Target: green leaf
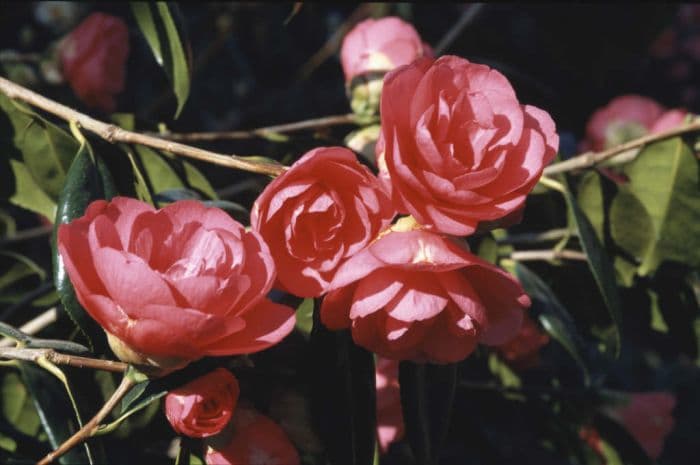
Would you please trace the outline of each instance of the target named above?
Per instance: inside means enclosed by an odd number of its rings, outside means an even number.
[[[599,240],[603,243],[604,235],[604,228],[605,214],[604,201],[601,181],[601,177],[596,171],[588,171],[581,179],[577,187],[577,196],[578,204],[589,220]]]
[[[131,7],[137,23],[148,43],[159,65],[163,67],[172,84],[178,103],[175,118],[178,117],[188,97],[190,88],[190,67],[189,58],[183,43],[183,34],[176,24],[174,16],[178,14],[176,5],[166,2],[149,3],[145,2],[131,2]]]
[[[630,180],[626,187],[630,194],[634,195],[645,208],[649,216],[651,224],[650,232],[652,237],[643,250],[642,261],[638,271],[641,276],[646,276],[654,273],[662,261],[669,260],[680,262],[693,267],[700,267],[700,176],[698,170],[698,163],[691,148],[679,137],[655,143],[642,150],[636,159],[625,167],[625,172]],[[619,223],[629,218],[610,218]]]
[[[55,217],[56,209],[56,202],[41,189],[31,175],[25,164],[17,160],[13,159],[9,161],[15,180],[15,185],[14,192],[9,200],[13,204],[39,214],[51,220]]]
[[[30,393],[43,427],[53,448],[57,447],[76,432],[78,428],[69,398],[61,382],[49,373],[31,363],[19,362],[23,380]],[[89,463],[84,447],[75,447],[69,451],[62,457],[58,459],[61,464],[84,464]]]
[[[0,251],[0,303],[13,303],[20,299],[29,291],[36,288],[37,285],[46,279],[47,272],[30,259],[18,253],[7,251]]]
[[[5,113],[10,121],[14,131],[13,143],[21,153],[24,164],[34,180],[49,197],[56,200],[60,193],[69,167],[79,145],[71,136],[57,126],[49,122],[21,103],[15,102],[0,94],[0,107]]]
[[[616,257],[615,262],[615,268],[622,284],[628,287],[633,285],[638,265],[642,263],[647,252],[653,243],[653,224],[648,212],[640,200],[623,185],[613,199],[610,209],[610,232],[613,240],[628,257]]]
[[[164,154],[144,146],[136,145],[134,149],[143,169],[143,176],[150,184],[154,195],[177,189],[195,189],[211,199],[217,199],[215,191],[207,180],[198,169],[188,162],[169,155]]]
[[[584,347],[574,321],[570,314],[551,289],[537,274],[521,263],[515,263],[515,274],[532,301],[532,311],[537,313],[539,320],[546,332],[562,345],[581,368],[584,378],[584,382],[587,386],[591,380],[587,365],[584,360]]]
[[[373,462],[376,428],[375,385],[374,359],[371,353],[355,345],[349,331],[331,331],[322,326],[317,309],[314,313],[314,324],[310,339],[311,393],[312,411],[320,438],[325,447],[329,465],[371,465]]]
[[[519,376],[508,366],[508,364],[501,360],[496,353],[490,353],[488,359],[488,366],[491,373],[500,380],[502,386],[512,388],[517,388],[521,387],[522,383]]]
[[[438,463],[442,446],[448,432],[455,394],[457,375],[457,364],[435,365],[402,361],[399,366],[399,379],[402,409],[407,437],[418,463],[422,465],[434,465]]]
[[[587,257],[588,264],[611,317],[615,332],[614,346],[612,352],[617,356],[619,355],[621,340],[621,327],[622,319],[620,307],[620,299],[617,288],[614,268],[589,220],[581,210],[570,191],[566,188],[564,195],[568,207],[568,211],[572,216],[578,231],[578,235],[583,249]]]
[[[296,309],[296,321],[295,328],[308,338],[312,330],[313,322],[314,298],[305,298]]]
[[[32,402],[31,397],[26,387],[17,373],[10,372],[5,374],[2,380],[2,410],[4,418],[14,427],[20,432],[30,436],[35,436],[38,432],[41,425],[40,419]]]
[[[105,350],[105,336],[99,325],[90,317],[77,300],[74,289],[66,271],[61,257],[56,246],[56,237],[59,226],[82,216],[90,203],[98,199],[111,199],[116,193],[112,179],[104,163],[98,155],[91,152],[89,144],[85,141],[71,165],[63,191],[60,196],[54,229],[53,246],[54,282],[61,301],[66,311],[82,333],[86,338],[91,349],[95,350],[95,343],[100,351]]]

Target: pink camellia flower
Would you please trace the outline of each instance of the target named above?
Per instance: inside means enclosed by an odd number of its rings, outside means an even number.
[[[236,405],[240,391],[237,379],[231,372],[223,368],[219,368],[211,372],[169,392],[165,400],[165,412],[168,420],[175,431],[186,436],[199,438],[211,436],[220,432],[229,422]]]
[[[224,444],[219,445],[220,441],[209,443],[205,457],[206,465],[300,465],[300,459],[299,454],[285,433],[274,421],[252,409],[239,406],[233,416],[231,436]]]
[[[586,135],[580,146],[580,150],[584,151],[589,150],[598,151],[621,144],[649,133],[658,133],[680,125],[688,112],[678,109],[666,111],[664,107],[650,98],[637,95],[623,95],[612,100],[605,106],[593,113],[586,126]]]
[[[379,19],[368,19],[359,23],[344,37],[341,48],[341,60],[346,82],[350,82],[354,77],[371,72],[387,72],[399,66],[410,63],[416,59],[425,56],[432,56],[432,50],[428,45],[424,44],[413,26],[397,17],[386,17]]]
[[[677,401],[673,394],[665,392],[647,392],[645,393],[631,393],[627,404],[613,408],[608,413],[625,427],[652,459],[656,460],[662,453],[666,436],[673,430],[675,423],[672,413]]]
[[[77,26],[60,45],[60,57],[63,74],[75,93],[87,105],[109,113],[116,107],[115,96],[124,90],[125,82],[126,62],[129,51],[128,29],[124,21],[117,17],[101,13],[93,13]]]
[[[276,344],[293,329],[295,318],[291,308],[271,302],[266,296],[275,278],[275,266],[266,244],[256,232],[249,232],[221,209],[207,208],[198,201],[177,201],[159,210],[135,199],[118,197],[109,202],[99,200],[90,204],[84,216],[59,228],[57,239],[58,249],[79,301],[91,316],[105,329],[111,347],[122,360],[133,363],[146,363],[172,369],[208,355],[217,356],[257,352]]]
[[[522,326],[515,336],[504,344],[497,346],[496,349],[500,355],[514,367],[520,369],[525,369],[533,367],[539,364],[539,350],[549,342],[549,336],[540,329],[530,317],[525,317]]]
[[[399,365],[398,361],[377,357],[375,376],[376,382],[376,413],[378,442],[382,453],[386,453],[392,443],[402,438],[405,434],[400,395],[400,387],[398,378]]]
[[[424,58],[394,70],[385,77],[381,100],[381,139],[377,146],[377,160],[384,179],[390,181],[393,201],[401,213],[410,213],[420,223],[440,232],[455,235],[472,234],[480,223],[494,225],[496,221],[516,219],[528,193],[534,188],[544,168],[555,156],[559,144],[554,123],[546,112],[534,107],[520,104],[508,80],[496,70],[455,56],[444,56],[436,60]]]
[[[321,307],[321,320],[330,329],[351,328],[353,338],[356,343],[384,357],[399,360],[429,361],[435,363],[450,363],[462,360],[472,352],[478,342],[490,345],[499,345],[513,337],[520,327],[525,309],[530,306],[530,300],[516,280],[511,275],[471,254],[455,242],[436,233],[418,229],[400,231],[393,229],[345,262],[336,273]]]
[[[267,242],[277,265],[279,282],[289,293],[305,297],[314,297],[323,294],[338,267],[345,260],[356,253],[377,236],[391,221],[395,213],[390,201],[377,179],[367,168],[360,164],[350,150],[340,147],[325,147],[311,150],[268,185],[255,202],[251,215],[251,225]]]

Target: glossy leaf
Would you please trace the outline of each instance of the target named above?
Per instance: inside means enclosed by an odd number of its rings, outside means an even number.
[[[321,324],[317,310],[314,315],[314,324],[310,339],[310,355],[312,395],[312,410],[320,438],[325,448],[329,465],[372,465],[374,456],[376,423],[374,358],[372,354],[354,344],[349,331],[330,331]]]
[[[39,430],[41,423],[34,406],[30,395],[20,376],[13,372],[8,372],[2,379],[2,412],[5,419],[20,432],[31,436],[35,436]]]
[[[630,180],[626,186],[630,194],[634,195],[648,212],[651,224],[650,232],[652,236],[643,251],[642,261],[638,271],[641,276],[646,276],[654,273],[662,261],[669,260],[680,262],[693,267],[700,266],[700,175],[698,171],[698,163],[691,148],[679,137],[655,143],[644,149],[634,161],[625,167],[625,172]],[[618,228],[624,228],[619,224],[629,218],[611,217],[611,223],[618,223]]]
[[[582,340],[577,331],[573,318],[548,285],[536,274],[526,266],[518,262],[515,267],[515,273],[532,302],[532,311],[537,313],[541,325],[548,334],[563,346],[580,367],[582,371],[586,386],[590,381],[590,375],[587,365],[584,360],[584,349]]]
[[[13,143],[22,155],[22,160],[31,176],[39,187],[52,199],[56,200],[60,193],[72,160],[78,150],[79,144],[66,132],[43,118],[24,105],[13,101],[0,94],[0,109],[5,112],[12,125],[14,132]]]
[[[65,390],[60,381],[44,370],[31,363],[19,362],[23,380],[29,391],[41,421],[42,426],[48,437],[49,441],[54,449],[76,432],[78,428],[70,402]],[[89,461],[84,447],[75,447],[57,460],[62,464],[87,464]]]
[[[168,2],[149,3],[145,2],[131,2],[130,4],[138,25],[147,41],[159,65],[163,67],[172,84],[178,103],[175,118],[178,117],[188,97],[190,88],[190,65],[181,30],[179,30],[174,17],[176,5]]]
[[[606,253],[589,220],[581,210],[576,200],[570,191],[566,190],[564,194],[568,208],[568,212],[571,214],[577,228],[581,245],[587,257],[587,262],[610,315],[615,331],[615,342],[612,351],[615,356],[619,355],[621,340],[621,326],[622,320],[619,297],[614,269],[611,261]]]
[[[418,463],[422,465],[438,465],[442,446],[448,431],[453,407],[457,377],[457,364],[435,365],[402,361],[399,366],[399,381],[401,393],[401,401],[405,428],[407,437]]]
[[[15,183],[14,192],[9,199],[12,204],[39,214],[53,221],[56,211],[56,201],[47,195],[39,186],[30,173],[25,164],[20,161],[12,159],[9,163],[14,176]]]
[[[106,342],[104,334],[98,324],[86,313],[77,300],[73,286],[68,276],[55,244],[58,227],[83,215],[88,205],[93,201],[99,199],[111,199],[116,193],[110,174],[100,157],[90,151],[90,147],[86,141],[76,156],[70,168],[63,191],[59,200],[55,224],[53,241],[54,245],[54,282],[61,301],[66,311],[88,341],[91,349],[96,350],[95,343],[99,350],[103,350]]]

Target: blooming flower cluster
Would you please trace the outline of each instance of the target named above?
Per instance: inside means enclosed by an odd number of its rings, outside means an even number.
[[[82,306],[106,331],[111,348],[124,361],[157,365],[166,373],[202,357],[244,354],[263,350],[281,341],[294,327],[294,310],[266,298],[273,285],[300,297],[323,298],[320,321],[330,329],[350,329],[354,342],[388,359],[379,365],[395,374],[378,378],[378,389],[397,399],[396,360],[454,363],[466,358],[479,343],[497,346],[508,342],[518,333],[530,301],[515,277],[470,253],[463,236],[519,220],[527,196],[558,149],[558,138],[553,121],[545,111],[519,102],[508,80],[496,70],[452,55],[433,59],[414,29],[395,18],[361,24],[347,36],[341,56],[348,81],[360,73],[386,71],[381,96],[381,133],[377,145],[378,176],[359,162],[353,152],[340,146],[312,149],[269,184],[253,205],[250,231],[222,211],[194,201],[178,201],[158,210],[142,202],[122,197],[92,203],[83,217],[58,228],[58,249]],[[230,371],[220,369],[168,394],[165,413],[176,431],[189,436],[208,438],[207,463],[298,463],[300,459],[283,432],[266,417],[237,405],[238,385]],[[89,102],[111,108],[118,82],[105,94],[93,93],[87,82],[73,88]],[[379,429],[383,449],[401,431],[395,418]],[[379,398],[379,417],[395,417],[396,404]],[[63,66],[68,71],[81,63],[78,43],[64,53],[75,58]]]

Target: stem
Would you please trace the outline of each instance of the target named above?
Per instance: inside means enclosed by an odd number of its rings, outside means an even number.
[[[43,459],[38,462],[37,465],[47,465],[87,439],[96,431],[100,423],[114,408],[135,384],[132,378],[128,376],[124,376],[120,384],[110,398],[90,421],[72,436],[63,443],[55,450],[46,455]]]
[[[441,55],[452,43],[459,35],[477,16],[486,5],[477,3],[464,8],[464,10],[462,14],[455,24],[446,32],[438,44],[434,48],[434,52],[436,56]]]
[[[679,135],[696,131],[700,131],[700,119],[685,125],[681,126],[659,133],[644,136],[600,152],[587,152],[564,161],[550,165],[544,169],[544,175],[550,175],[585,168],[592,167],[603,162],[623,152],[633,149],[638,148],[651,143]]]
[[[528,244],[553,241],[556,241],[568,236],[571,231],[567,228],[559,228],[537,233],[532,233],[510,234],[502,238],[496,239],[497,243],[502,244]]]
[[[113,124],[105,123],[38,94],[26,88],[4,78],[0,77],[0,91],[10,98],[19,100],[41,109],[66,121],[74,121],[84,128],[111,143],[139,144],[160,150],[210,163],[251,172],[273,176],[280,174],[287,168],[280,164],[256,161],[235,155],[228,155],[217,153],[202,149],[127,130]]]
[[[580,261],[586,261],[587,258],[585,253],[578,251],[565,249],[559,251],[546,249],[548,250],[534,250],[518,251],[512,252],[509,256],[510,259],[517,261],[548,261],[560,259],[564,259]]]
[[[47,236],[53,231],[53,226],[40,226],[22,230],[10,235],[0,238],[0,247],[5,245],[45,236]]]
[[[70,355],[57,352],[51,349],[13,347],[2,347],[0,350],[0,358],[5,359],[30,361],[36,363],[42,358],[56,365],[66,365],[81,368],[85,368],[101,370],[113,372],[125,372],[128,366],[126,363],[116,361],[90,358],[86,357]]]
[[[58,315],[57,307],[52,307],[23,325],[18,329],[23,333],[27,335],[34,335],[57,321]],[[12,347],[17,342],[9,338],[3,338],[0,342],[0,348],[7,347]]]
[[[339,125],[353,124],[356,120],[354,114],[345,114],[341,115],[335,115],[289,123],[264,127],[248,130],[204,132],[180,133],[175,133],[167,132],[156,136],[167,140],[180,141],[212,141],[226,139],[246,139],[258,137],[265,138],[271,133],[281,133],[294,132],[306,129],[311,129],[322,128]]]
[[[334,54],[340,44],[340,41],[351,28],[360,21],[371,14],[372,4],[365,3],[358,6],[353,12],[335,31],[318,51],[303,65],[299,74],[299,80],[303,80],[309,77],[315,69],[323,63],[327,59]]]

